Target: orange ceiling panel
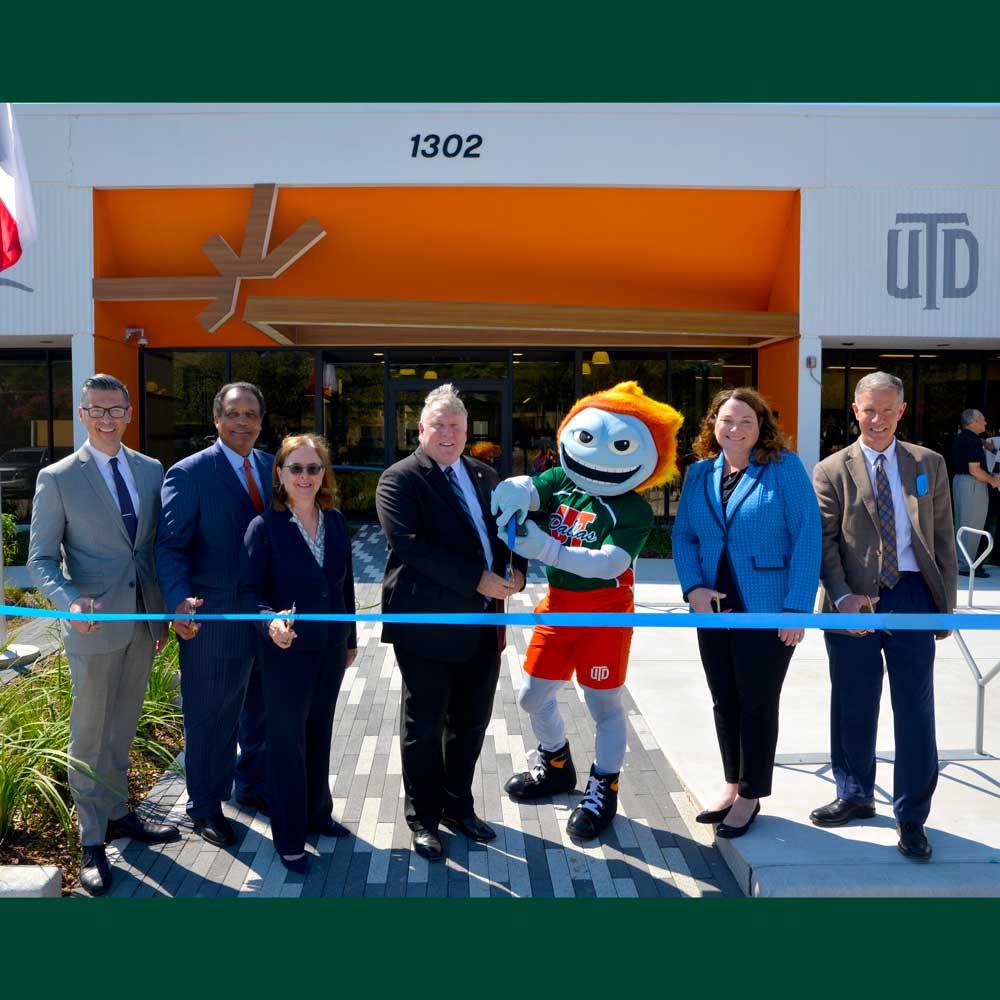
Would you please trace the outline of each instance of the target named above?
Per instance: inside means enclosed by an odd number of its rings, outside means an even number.
[[[304,295],[357,298],[540,303],[722,310],[767,310],[777,297],[784,311],[797,311],[799,205],[796,191],[609,188],[328,187],[279,189],[271,242],[272,248],[312,216],[326,229],[327,236],[277,279],[244,281],[240,295]],[[95,271],[100,278],[215,274],[199,246],[217,231],[239,252],[252,189],[139,189],[95,192]],[[242,308],[218,332],[252,331],[240,319]],[[189,310],[192,322],[203,305],[190,301],[171,308]]]

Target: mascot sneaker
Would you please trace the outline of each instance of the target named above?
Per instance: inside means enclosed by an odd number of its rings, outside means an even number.
[[[524,800],[547,797],[576,789],[576,773],[571,756],[568,741],[562,748],[550,752],[538,747],[536,751],[537,760],[529,771],[519,773],[510,778],[503,788],[512,798]]]
[[[571,837],[586,840],[597,838],[612,822],[617,811],[619,780],[619,773],[600,775],[592,765],[586,791],[583,798],[573,811],[567,823],[567,831]]]

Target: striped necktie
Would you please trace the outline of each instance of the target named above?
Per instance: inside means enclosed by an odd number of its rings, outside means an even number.
[[[880,533],[882,541],[882,560],[879,581],[880,588],[893,589],[900,579],[897,558],[896,533],[892,496],[887,474],[884,467],[885,455],[879,454],[875,460],[876,498]]]

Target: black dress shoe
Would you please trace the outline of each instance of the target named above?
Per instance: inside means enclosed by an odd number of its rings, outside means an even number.
[[[221,847],[233,846],[237,841],[237,835],[231,824],[221,812],[212,815],[194,820],[193,825],[194,832],[213,845]]]
[[[267,802],[262,796],[249,794],[243,795],[238,793],[234,798],[238,804],[246,808],[254,810],[260,814],[266,816],[270,816],[269,806]]]
[[[279,854],[279,858],[283,866],[289,871],[298,874],[307,875],[309,871],[309,858],[307,854],[303,854],[302,857],[292,860],[286,858]]]
[[[442,861],[445,855],[443,847],[436,831],[425,828],[420,828],[412,831],[412,848],[419,855],[430,861]]]
[[[731,805],[717,810],[704,810],[695,817],[696,822],[702,824],[713,824],[721,822],[730,811]]]
[[[105,840],[109,842],[121,838],[127,837],[140,842],[149,843],[166,843],[178,840],[180,836],[179,830],[176,826],[158,823],[142,819],[135,812],[130,812],[120,819],[112,819],[108,821]]]
[[[326,818],[321,822],[310,827],[310,831],[320,835],[338,838],[346,837],[350,835],[350,830],[335,820],[331,817]]]
[[[760,811],[760,802],[758,801],[752,814],[745,824],[738,826],[732,826],[723,822],[718,825],[715,832],[717,837],[725,839],[734,839],[742,836],[747,833]]]
[[[897,848],[903,856],[916,861],[925,862],[930,859],[932,852],[932,846],[926,835],[922,824],[913,822],[897,822],[896,826],[899,837]]]
[[[90,895],[95,896],[103,895],[110,888],[112,876],[110,866],[107,859],[104,845],[94,845],[82,847],[81,869],[79,881],[81,885]]]
[[[446,816],[442,817],[442,822],[452,830],[463,833],[468,839],[482,843],[492,841],[497,835],[495,830],[489,825],[474,814],[468,817],[460,819]]]
[[[874,805],[838,798],[833,802],[812,811],[809,818],[814,825],[825,827],[834,827],[844,825],[854,819],[864,819],[874,817],[876,813]]]

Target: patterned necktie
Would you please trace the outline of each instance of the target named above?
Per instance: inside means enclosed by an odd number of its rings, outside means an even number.
[[[252,503],[258,514],[263,513],[264,507],[264,503],[252,472],[249,455],[244,460],[244,470],[247,482],[249,495]]]
[[[882,541],[882,564],[878,585],[887,589],[893,589],[900,579],[897,558],[896,533],[893,504],[891,490],[884,466],[885,456],[881,454],[875,458],[875,474],[879,528]]]
[[[118,466],[118,458],[114,457],[110,459],[111,468],[119,502],[120,509],[124,524],[129,535],[131,542],[134,546],[137,530],[137,519],[135,509],[128,489]]]

